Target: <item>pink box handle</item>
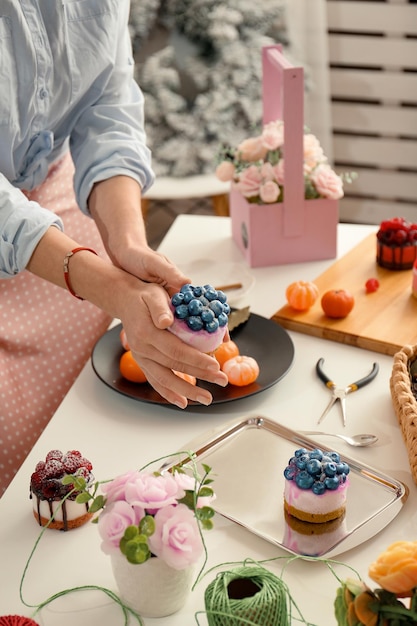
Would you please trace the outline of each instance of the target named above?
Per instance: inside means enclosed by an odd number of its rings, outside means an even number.
[[[303,162],[304,158],[303,149],[304,121],[304,72],[302,67],[295,67],[282,55],[282,48],[280,44],[262,47],[262,56],[263,78],[262,82],[263,120],[264,124],[279,119],[284,121],[284,139],[285,161],[284,179],[285,199],[283,205],[283,226],[285,235],[290,237],[302,235],[304,231],[304,181]]]

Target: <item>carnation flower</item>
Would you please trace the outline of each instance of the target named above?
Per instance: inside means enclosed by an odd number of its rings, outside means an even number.
[[[224,182],[230,182],[250,203],[259,204],[268,204],[278,202],[282,202],[285,194],[284,187],[285,154],[284,135],[284,123],[280,119],[264,125],[261,134],[248,138],[235,147],[224,145],[218,153],[216,172],[217,177]],[[331,168],[317,137],[310,133],[306,132],[303,137],[303,152],[304,194],[306,199],[325,198],[335,200],[342,198],[344,194],[343,187],[344,181],[351,182],[354,177],[352,173],[339,175]]]

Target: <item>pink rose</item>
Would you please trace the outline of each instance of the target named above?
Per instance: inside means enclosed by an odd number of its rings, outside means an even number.
[[[277,183],[273,181],[267,181],[261,185],[260,190],[260,196],[261,200],[265,203],[273,203],[277,201],[280,194],[280,189]]]
[[[101,548],[105,554],[109,554],[119,549],[120,541],[127,527],[133,525],[138,525],[141,519],[144,515],[144,511],[139,508],[133,508],[126,502],[119,500],[106,507],[99,517],[98,522],[98,530],[102,540]]]
[[[126,499],[125,492],[126,484],[135,479],[138,475],[137,469],[126,473],[117,477],[110,482],[102,484],[101,490],[106,497],[106,505],[116,501]]]
[[[262,140],[263,146],[270,150],[276,150],[282,147],[284,140],[284,127],[282,121],[274,121],[276,122],[271,122],[264,126],[262,136]]]
[[[222,161],[217,167],[215,172],[218,179],[224,182],[227,182],[233,180],[235,172],[235,168],[234,164],[230,161]]]
[[[344,194],[343,189],[343,181],[332,169],[328,164],[322,164],[313,170],[311,175],[311,179],[318,193],[325,198],[334,199],[338,199],[342,198]]]
[[[258,167],[254,165],[251,165],[240,173],[238,182],[236,185],[237,189],[241,192],[243,196],[248,197],[258,196],[261,183],[262,183],[262,176]]]
[[[279,185],[284,185],[284,160],[283,158],[279,160],[279,161],[274,167],[273,165],[274,177],[275,179]]]
[[[261,165],[260,171],[263,179],[263,182],[270,181],[274,180],[274,169],[271,163],[270,162],[266,162]]]
[[[261,136],[256,136],[258,137],[249,138],[243,141],[238,147],[238,154],[241,160],[253,162],[261,160],[265,157],[267,152],[267,148],[263,145]]]
[[[156,528],[154,534],[149,537],[148,541],[151,552],[155,555],[163,560],[170,566],[175,569],[184,569],[198,560],[203,552],[203,546],[197,522],[193,513],[185,504],[180,504],[176,506],[170,506],[159,510],[155,516],[155,520]]]
[[[156,510],[169,505],[177,503],[177,499],[181,499],[185,494],[183,490],[179,488],[178,484],[174,478],[170,473],[155,476],[151,473],[142,472],[137,474],[135,480],[130,482],[126,487],[126,500],[132,505],[146,509],[148,513],[153,514]]]
[[[314,168],[317,164],[326,160],[323,150],[318,140],[314,135],[310,134],[305,134],[303,138],[304,156],[304,162],[306,167],[310,169]]]

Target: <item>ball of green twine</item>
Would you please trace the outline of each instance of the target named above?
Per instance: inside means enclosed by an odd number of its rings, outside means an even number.
[[[219,573],[214,580],[210,583],[205,592],[205,609],[209,626],[241,626],[245,625],[268,626],[286,626],[290,624],[287,605],[287,589],[282,580],[261,566],[242,566],[229,571]]]

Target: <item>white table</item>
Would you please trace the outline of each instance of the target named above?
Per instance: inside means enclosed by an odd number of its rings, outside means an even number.
[[[296,333],[290,333],[295,346],[295,363],[285,378],[272,388],[250,398],[197,411],[185,411],[141,403],[116,393],[99,381],[88,363],[25,462],[0,502],[0,561],[2,574],[0,588],[0,614],[31,614],[19,599],[19,582],[26,562],[40,531],[32,516],[28,484],[33,467],[51,448],[79,449],[93,461],[95,476],[100,479],[110,478],[165,454],[181,449],[186,442],[233,419],[253,415],[263,415],[294,429],[313,429],[329,398],[328,392],[316,377],[314,369],[317,359],[324,356],[327,369],[341,385],[347,384],[368,372],[375,360],[381,365],[376,381],[348,398],[348,422],[345,433],[373,432],[379,436],[379,442],[372,448],[354,449],[337,440],[317,438],[318,445],[329,446],[378,469],[407,484],[410,489],[409,498],[401,512],[388,527],[364,544],[340,556],[341,560],[353,567],[366,579],[368,566],[393,540],[416,540],[417,516],[417,493],[410,474],[407,455],[393,409],[389,389],[392,357]],[[31,561],[23,591],[26,602],[36,605],[59,590],[85,584],[93,584],[115,589],[109,558],[101,553],[96,525],[90,524],[69,533],[46,531]],[[229,217],[179,216],[159,249],[179,264],[211,256],[229,261],[244,262],[231,238]],[[334,625],[333,603],[338,583],[323,564],[299,561],[290,565],[284,577],[307,621],[324,626]],[[36,621],[45,626],[116,626],[123,623],[121,611],[102,594],[94,591],[84,591],[62,597],[41,612]],[[253,312],[269,317],[284,304],[286,284],[297,279],[312,280],[331,264],[331,260],[318,262],[250,270],[257,282],[238,305],[250,304]],[[287,555],[283,550],[216,515],[215,530],[205,534],[211,566],[228,561],[241,561],[246,558],[262,559]],[[145,620],[146,624],[177,626],[195,625],[194,612],[204,609],[204,592],[214,573],[200,583],[181,612],[168,618]],[[376,227],[340,224],[338,254],[342,255]],[[323,424],[328,431],[341,432],[341,423],[337,407]],[[283,560],[269,565],[276,574],[280,572]],[[342,579],[350,575],[349,569],[342,567],[337,569]],[[207,624],[203,615],[199,624]]]

